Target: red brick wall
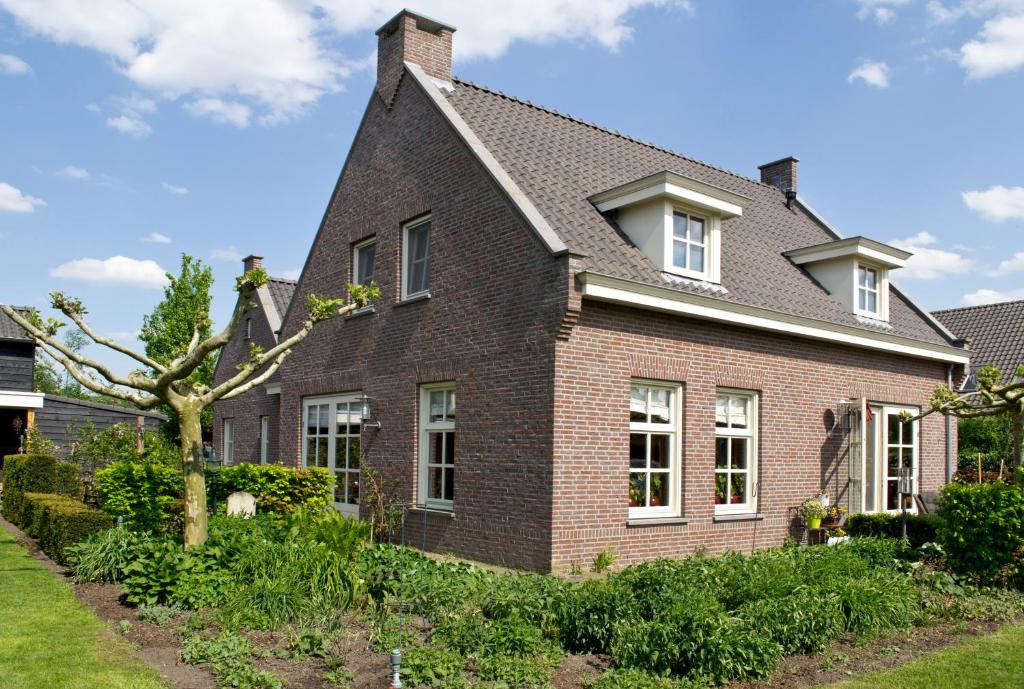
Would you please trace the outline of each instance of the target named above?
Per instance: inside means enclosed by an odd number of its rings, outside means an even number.
[[[559,344],[556,358],[554,479],[552,568],[563,571],[574,561],[585,567],[599,550],[610,545],[625,563],[651,557],[685,555],[702,546],[714,551],[733,549],[744,551],[780,544],[788,534],[798,535],[791,510],[823,487],[844,506],[848,503],[847,443],[842,434],[827,430],[840,399],[864,396],[874,401],[924,406],[935,386],[945,382],[945,365],[892,355],[632,309],[587,300],[569,340]],[[628,526],[628,403],[632,376],[683,383],[683,515],[686,525]],[[714,412],[716,388],[722,386],[760,391],[759,505],[763,520],[722,523],[713,522]],[[922,490],[935,490],[943,482],[945,459],[945,418],[931,415],[922,421],[920,459]]]

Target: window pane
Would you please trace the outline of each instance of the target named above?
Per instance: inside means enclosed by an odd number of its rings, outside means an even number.
[[[650,476],[650,499],[649,506],[654,507],[669,506],[670,502],[669,495],[669,480],[670,474],[666,473],[652,473]]]
[[[357,284],[367,284],[373,279],[374,271],[376,242],[362,246],[357,249],[357,267],[356,280]]]
[[[662,423],[666,424],[671,422],[670,413],[670,400],[671,394],[669,390],[661,388],[652,388],[650,399],[650,423]]]
[[[444,500],[454,500],[454,468],[446,468],[444,476]]]
[[[886,510],[895,510],[900,508],[899,502],[898,481],[895,480],[887,481]]]
[[[347,496],[349,504],[358,504],[359,494],[359,472],[348,472],[348,494]]]
[[[629,492],[629,507],[641,507],[646,506],[646,473],[630,473],[628,494]]]
[[[673,266],[680,268],[687,268],[687,243],[677,240],[673,240]]]
[[[725,504],[727,501],[727,491],[728,489],[727,474],[720,473],[715,475],[715,504]]]
[[[866,311],[872,313],[876,313],[878,309],[877,306],[877,292],[867,292],[866,296],[867,298],[867,302]]]
[[[690,217],[690,232],[689,239],[691,243],[704,244],[704,238],[705,234],[704,227],[704,220]]]
[[[674,237],[685,240],[688,236],[688,216],[681,213],[674,213],[673,220],[673,233]]]
[[[902,468],[913,468],[913,447],[905,447],[902,451]]]
[[[716,399],[716,408],[715,413],[716,427],[726,427],[728,423],[728,396],[718,396]]]
[[[631,386],[630,411],[630,421],[643,423],[647,421],[647,388],[639,386]]]
[[[436,390],[429,393],[429,421],[433,423],[444,421],[445,401],[445,391],[441,390]]]
[[[747,428],[748,424],[747,413],[748,415],[748,400],[740,397],[729,397],[730,413],[730,426],[736,428]]]
[[[346,472],[342,471],[337,471],[335,474],[336,481],[334,491],[334,501],[338,503],[345,503]]]
[[[734,469],[746,469],[747,463],[747,438],[731,438],[731,467]]]
[[[700,246],[690,245],[689,250],[689,262],[688,269],[696,271],[704,272],[704,248]]]
[[[670,439],[668,435],[654,434],[650,434],[650,467],[657,469],[665,469],[670,467]]]
[[[429,253],[429,243],[430,223],[426,222],[410,230],[409,236],[411,244],[410,251],[412,257],[414,261],[420,261],[427,258]]]
[[[888,444],[900,444],[900,425],[899,416],[896,414],[889,414],[887,419],[888,423]]]
[[[646,468],[647,464],[647,439],[646,434],[630,434],[630,468]]]
[[[330,405],[325,404],[323,405],[319,405],[318,423],[317,432],[321,435],[327,435],[329,432],[329,422],[330,424],[329,409]]]
[[[454,465],[455,447],[455,434],[451,432],[442,433],[444,441],[444,463],[448,465]]]
[[[357,469],[360,465],[360,458],[361,446],[359,437],[353,437],[348,439],[348,469]]]
[[[735,473],[731,475],[731,482],[730,502],[733,504],[740,504],[747,501],[747,478],[746,474]]]
[[[443,441],[444,443],[443,433],[428,433],[428,439],[429,447],[428,464],[442,464],[443,456]]]
[[[914,444],[913,423],[909,421],[901,423],[901,441],[903,444],[910,445]]]
[[[716,467],[721,468],[728,468],[729,438],[716,438]]]
[[[317,416],[317,406],[311,406],[307,408],[307,435],[315,435],[318,423]]]
[[[432,499],[444,499],[442,492],[444,468],[431,468],[429,473],[428,496]]]
[[[897,447],[891,447],[888,452],[888,472],[889,476],[898,476],[900,461],[900,449]]]
[[[864,272],[864,283],[866,287],[873,290],[876,286],[877,280],[877,275],[876,271],[867,268]]]
[[[456,407],[455,402],[455,391],[450,389],[447,393],[447,417],[449,421],[454,421],[455,417],[455,411]]]
[[[317,440],[314,438],[307,439],[306,456],[306,466],[316,466],[316,456]]]
[[[862,288],[858,290],[858,308],[862,311],[867,311],[867,292]]]
[[[317,466],[322,467],[328,467],[328,444],[326,439],[318,439],[317,450],[316,454],[317,458]]]
[[[346,468],[347,460],[347,455],[346,438],[338,438],[336,442],[335,448],[334,467],[338,469],[342,469]]]

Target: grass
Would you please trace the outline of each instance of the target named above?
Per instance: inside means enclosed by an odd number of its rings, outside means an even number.
[[[0,689],[32,689],[43,687],[58,689],[166,689],[165,685],[154,671],[133,655],[130,647],[111,633],[103,622],[76,600],[69,586],[55,577],[18,544],[9,532],[0,527],[0,621]]]
[[[882,687],[889,689],[1005,689],[1013,687],[1024,687],[1024,626],[1009,626],[991,635],[962,642],[946,649],[928,654],[902,666],[869,674],[859,678],[829,685],[827,689],[875,689]]]

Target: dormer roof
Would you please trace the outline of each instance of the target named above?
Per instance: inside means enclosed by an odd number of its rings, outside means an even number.
[[[884,268],[902,268],[913,253],[861,236],[857,236],[844,239],[838,239],[788,251],[783,254],[798,266],[846,257],[862,259]]]
[[[589,199],[600,212],[604,212],[639,203],[659,197],[693,206],[725,218],[738,217],[742,215],[743,207],[752,202],[751,198],[670,170],[664,170],[592,195]]]

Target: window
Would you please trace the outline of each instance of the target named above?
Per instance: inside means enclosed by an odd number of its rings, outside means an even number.
[[[907,412],[916,416],[918,409],[883,408],[885,432],[884,439],[884,454],[886,464],[884,473],[885,479],[883,498],[885,511],[901,511],[899,485],[901,471],[907,470],[916,478],[918,449],[917,436],[917,421],[902,421],[901,414]],[[914,512],[915,508],[912,498],[907,503],[907,509]]]
[[[269,460],[269,417],[264,415],[265,416],[260,416],[260,464],[267,464]]]
[[[705,219],[677,211],[673,215],[672,264],[675,268],[702,274],[706,272],[705,265],[705,257],[707,253],[707,242],[706,223]]]
[[[756,470],[757,450],[757,394],[751,392],[728,390],[720,390],[716,399],[715,419],[716,433],[715,443],[716,457],[714,502],[716,514],[756,512],[757,474]]]
[[[223,419],[223,426],[222,451],[222,461],[225,466],[229,466],[233,464],[233,448],[234,444],[233,433],[233,419]]]
[[[628,492],[630,517],[640,517],[679,514],[678,495],[678,430],[678,387],[635,381],[631,387],[629,411],[630,421],[629,450],[629,479]]]
[[[858,312],[867,315],[878,316],[879,312],[879,297],[878,274],[877,270],[860,265],[858,265],[858,279],[857,300]]]
[[[353,268],[353,283],[360,285],[367,285],[374,280],[375,264],[376,238],[361,242],[354,247]]]
[[[431,222],[429,218],[424,220],[419,220],[404,226],[403,247],[402,296],[405,299],[429,293],[430,273],[430,240]]]
[[[252,339],[252,327],[251,318],[246,318],[246,339]]]
[[[305,423],[304,434],[304,466],[309,467],[319,467],[329,469],[336,476],[334,503],[337,510],[358,516],[360,488],[361,442],[361,404],[358,393],[339,396],[311,398],[304,400]]]
[[[420,502],[429,507],[451,510],[454,505],[455,437],[455,420],[456,400],[454,383],[421,386],[419,451],[420,461]]]
[[[894,512],[901,511],[899,485],[902,471],[908,471],[913,478],[912,489],[917,490],[916,481],[919,463],[919,421],[903,421],[904,415],[915,416],[921,412],[917,407],[888,406],[876,404],[860,399],[855,402],[854,425],[857,434],[851,434],[851,505],[856,511],[873,512]],[[912,500],[908,502],[908,510],[915,512],[916,508]]]

